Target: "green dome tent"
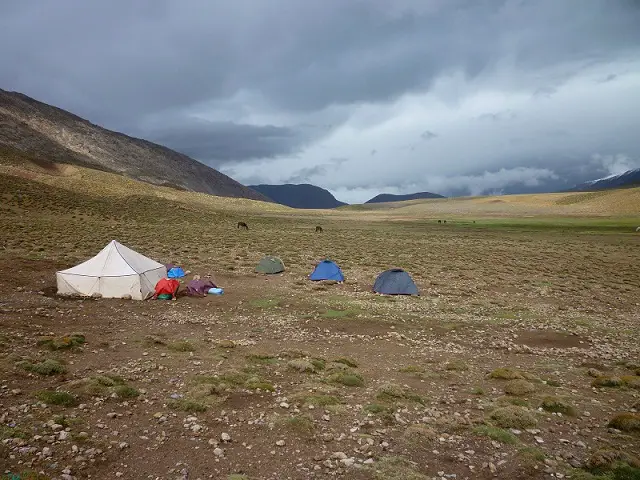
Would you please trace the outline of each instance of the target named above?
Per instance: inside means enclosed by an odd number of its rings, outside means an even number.
[[[283,272],[285,269],[284,265],[281,259],[277,257],[271,256],[265,256],[259,263],[256,267],[255,271],[258,273],[269,274],[275,274]]]

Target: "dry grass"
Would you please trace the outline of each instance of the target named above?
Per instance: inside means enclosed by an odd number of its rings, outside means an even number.
[[[109,185],[117,177],[97,175],[74,184],[74,171],[65,179],[30,180],[0,175],[1,256],[4,260],[3,292],[0,375],[7,380],[2,404],[14,413],[39,391],[64,391],[90,409],[64,412],[82,415],[93,425],[113,410],[126,415],[116,426],[90,431],[109,445],[112,428],[127,433],[132,453],[163,465],[142,474],[163,477],[196,446],[211,453],[206,441],[229,429],[234,444],[224,446],[225,460],[206,454],[200,464],[217,478],[238,471],[252,478],[304,478],[316,464],[322,467],[317,475],[391,479],[434,478],[440,469],[461,477],[490,476],[483,463],[497,460],[498,442],[508,464],[498,466],[497,477],[528,478],[521,470],[545,460],[571,451],[579,460],[602,445],[637,450],[638,438],[627,416],[608,424],[613,411],[630,412],[637,408],[638,339],[636,316],[639,291],[637,237],[627,227],[639,219],[552,217],[521,218],[518,213],[533,207],[512,198],[477,199],[456,201],[443,202],[430,213],[421,206],[316,212],[263,208],[257,203],[210,198],[197,199],[191,194],[128,183]],[[52,272],[84,260],[113,238],[158,261],[179,263],[198,274],[210,273],[225,286],[225,296],[164,302],[124,302],[120,300],[61,300],[52,295]],[[34,335],[54,332],[48,340],[65,337],[71,324],[86,332],[86,343],[55,349],[55,357],[68,368],[68,377],[27,375],[14,368],[16,360],[47,357],[34,343]],[[396,264],[409,270],[423,293],[417,299],[371,296],[370,286],[380,271]],[[327,255],[338,261],[348,282],[317,289],[305,279],[317,261]],[[325,449],[375,461],[358,471],[340,467],[324,470]],[[252,270],[265,254],[281,255],[288,269],[282,276],[257,277]],[[606,199],[565,195],[565,205],[550,203],[539,211],[570,212]],[[203,412],[209,434],[193,437],[182,429],[183,412]],[[536,441],[526,431],[515,440],[509,429],[540,428],[543,451],[519,454]],[[596,364],[599,376],[619,387],[594,390],[584,362]],[[147,450],[161,430],[171,434],[170,450]],[[451,461],[430,454],[435,448],[442,454],[475,450],[469,461]],[[91,466],[97,477],[112,474],[115,463]],[[460,209],[441,227],[434,220],[448,209]],[[161,428],[151,415],[171,407]],[[29,433],[44,420],[22,417]],[[234,228],[238,220],[248,221],[249,233]],[[144,428],[151,432],[149,441],[137,440]],[[11,467],[26,459],[17,451]],[[573,438],[586,442],[587,450],[574,445]],[[555,437],[561,435],[572,443],[559,445]],[[576,433],[599,426],[592,436]],[[321,222],[327,235],[313,234]],[[578,408],[591,414],[571,417]],[[147,391],[136,398],[136,386]],[[28,293],[43,288],[43,296]],[[287,445],[274,446],[281,437]]]
[[[609,426],[623,431],[630,432],[640,432],[640,413],[621,413],[612,418],[609,423]]]
[[[504,389],[506,394],[510,395],[521,396],[527,395],[535,391],[535,386],[531,383],[523,379],[516,379],[510,381],[505,385]]]
[[[65,373],[67,370],[65,366],[57,360],[51,359],[47,359],[41,362],[33,363],[26,361],[22,361],[17,363],[16,365],[21,368],[27,371],[39,374],[39,375],[48,376],[60,374]]]
[[[494,422],[496,426],[503,428],[513,428],[522,429],[532,427],[536,425],[537,421],[536,417],[525,408],[518,406],[507,406],[498,408],[490,414],[490,419]]]

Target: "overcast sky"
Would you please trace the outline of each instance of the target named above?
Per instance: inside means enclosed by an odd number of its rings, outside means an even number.
[[[156,141],[183,152],[246,183],[311,183],[330,189],[340,200],[359,203],[380,192],[401,193],[424,191],[458,195],[558,189],[589,179],[640,167],[640,0],[95,0],[4,0],[0,1],[0,89],[15,90],[66,109],[106,127]]]

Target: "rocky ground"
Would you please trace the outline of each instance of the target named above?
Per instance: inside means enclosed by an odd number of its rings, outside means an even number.
[[[72,214],[15,219],[5,226],[0,266],[0,472],[0,478],[83,479],[349,479],[394,480],[514,478],[637,479],[640,474],[640,290],[638,237],[613,233],[569,232],[549,227],[542,231],[427,225],[423,222],[381,223],[323,223],[325,234],[314,234],[317,219],[249,218],[250,232],[234,231],[236,218],[225,224],[194,223],[164,232],[162,223],[138,218],[135,224]],[[159,260],[178,262],[194,273],[212,274],[226,293],[201,299],[181,297],[176,302],[57,298],[53,272],[93,255],[113,237]],[[377,271],[399,264],[410,272],[421,290],[421,297],[382,297],[369,292]],[[313,284],[305,279],[315,261],[327,255],[339,261],[348,279],[344,284]],[[253,265],[266,253],[280,254],[288,268],[283,275],[263,277],[253,273]]]

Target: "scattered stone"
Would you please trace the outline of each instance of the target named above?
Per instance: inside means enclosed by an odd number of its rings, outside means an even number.
[[[286,446],[284,445],[287,443],[283,440],[278,440],[277,442],[276,440],[276,445],[280,447]]]
[[[346,459],[341,459],[340,462],[342,464],[346,467],[350,467],[351,466],[355,463],[355,459],[353,458],[344,458]]]

